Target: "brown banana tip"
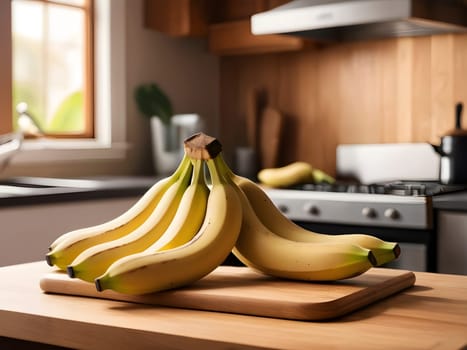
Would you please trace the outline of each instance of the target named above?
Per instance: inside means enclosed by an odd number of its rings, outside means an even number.
[[[52,260],[50,255],[46,255],[45,259],[47,263],[49,266],[53,266]]]
[[[102,292],[103,290],[101,286],[100,281],[99,279],[95,279],[95,286],[97,291]]]
[[[377,260],[374,254],[372,253],[374,252],[369,251],[368,255],[368,259],[373,266],[377,266],[378,264],[377,265]]]
[[[70,278],[75,278],[75,273],[72,266],[68,266],[67,269],[67,273]]]
[[[398,258],[401,252],[401,248],[400,248],[399,244],[396,244],[394,248],[393,247],[393,251],[396,259],[397,258]]]

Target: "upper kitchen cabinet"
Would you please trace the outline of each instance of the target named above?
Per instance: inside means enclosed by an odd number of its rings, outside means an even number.
[[[174,37],[204,36],[208,37],[209,49],[211,53],[219,55],[239,55],[272,52],[297,51],[312,45],[310,41],[302,38],[279,35],[265,35],[257,36],[252,34],[250,28],[250,17],[254,14],[281,5],[288,0],[225,0],[221,1],[211,0],[145,0],[145,26]]]
[[[156,30],[175,37],[192,36],[204,36],[208,34],[209,17],[207,9],[209,0],[145,0],[144,10],[145,16],[145,27]]]
[[[209,49],[211,53],[219,55],[240,55],[245,54],[268,53],[291,51],[296,51],[301,50],[306,47],[313,45],[302,38],[277,35],[268,35],[256,36],[251,33],[249,20],[233,21],[210,25],[208,38],[209,42]]]

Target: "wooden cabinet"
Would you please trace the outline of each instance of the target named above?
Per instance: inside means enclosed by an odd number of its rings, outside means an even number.
[[[138,198],[134,197],[121,197],[123,198],[105,199],[81,200],[52,203],[5,207],[0,208],[0,221],[2,225],[2,233],[0,237],[0,266],[43,260],[49,244],[59,236],[64,233],[72,230],[99,224],[107,221],[121,214],[133,205]]]
[[[208,7],[208,0],[146,0],[144,6],[144,13],[145,27],[156,30],[175,37],[186,36],[205,36],[208,32],[209,16],[207,11]]]
[[[288,0],[225,0],[221,1],[211,0],[145,0],[145,26],[171,36],[180,37],[200,36],[208,38],[210,52],[217,55],[235,55],[290,51],[297,51],[310,46],[309,41],[301,38],[283,35],[252,35],[250,28],[250,17],[254,14],[281,5]]]
[[[280,35],[266,35],[256,36],[251,33],[249,20],[236,21],[214,24],[209,27],[209,49],[211,53],[219,55],[235,55],[250,54],[267,53],[289,51],[297,51],[302,49],[306,46],[306,41],[300,38],[296,37]]]

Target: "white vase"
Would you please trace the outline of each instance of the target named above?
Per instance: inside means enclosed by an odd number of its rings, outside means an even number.
[[[200,132],[201,122],[200,117],[195,114],[181,114],[172,116],[170,124],[165,124],[156,116],[150,118],[151,131],[152,135],[153,156],[154,168],[157,175],[167,175],[174,172],[183,157],[184,152],[183,143],[184,139],[196,132]]]
[[[153,154],[154,170],[157,175],[164,175],[171,174],[176,169],[182,158],[183,154],[183,148],[175,147],[174,132],[174,125],[172,124],[168,125],[161,122],[159,118],[155,116],[150,119]]]

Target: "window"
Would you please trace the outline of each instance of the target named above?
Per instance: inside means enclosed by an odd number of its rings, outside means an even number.
[[[123,159],[126,155],[126,85],[125,76],[126,72],[125,47],[126,43],[125,26],[125,0],[93,0],[93,20],[92,27],[94,36],[92,42],[93,59],[94,91],[94,124],[93,137],[72,134],[67,137],[66,133],[56,137],[47,137],[24,139],[22,147],[22,151],[14,156],[9,166],[13,168],[17,165],[30,165],[54,162],[65,162],[95,159]],[[0,0],[0,134],[11,132],[14,126],[12,117],[13,103],[12,80],[13,80],[11,55],[12,39],[12,5],[14,1],[29,2],[33,0]],[[57,1],[49,1],[55,4]]]
[[[13,129],[21,131],[27,135],[39,135],[77,137],[94,137],[92,98],[93,94],[92,63],[92,0],[12,0],[12,57],[13,67],[12,71],[13,91]]]

